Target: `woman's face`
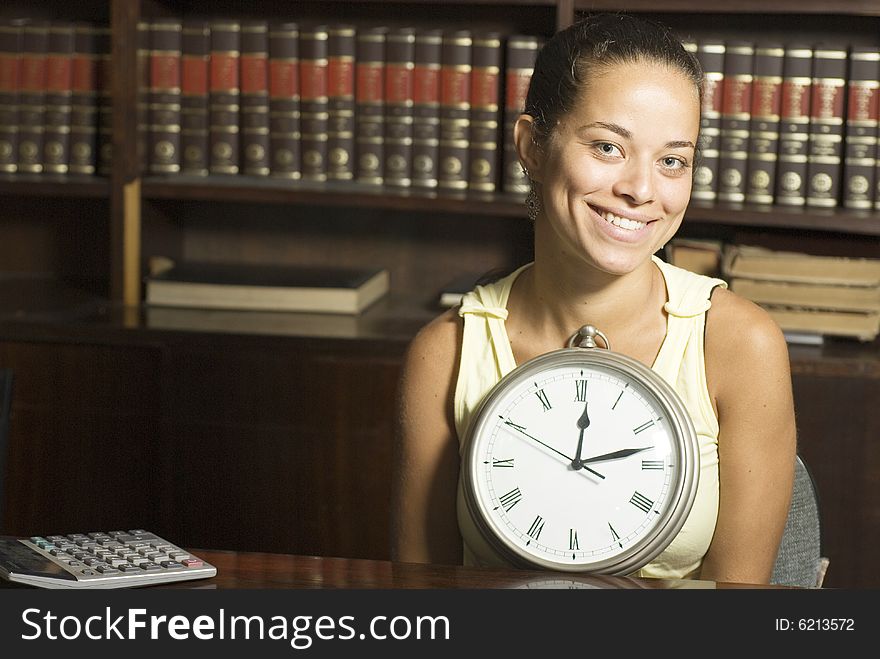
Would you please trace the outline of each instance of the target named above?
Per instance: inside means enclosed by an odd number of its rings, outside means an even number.
[[[574,109],[560,120],[544,149],[541,167],[541,185],[545,227],[536,227],[548,237],[552,258],[579,258],[609,274],[623,274],[633,271],[669,240],[680,226],[690,197],[695,146],[699,129],[700,110],[696,87],[682,72],[658,63],[644,62],[636,64],[621,64],[602,70],[582,93]]]

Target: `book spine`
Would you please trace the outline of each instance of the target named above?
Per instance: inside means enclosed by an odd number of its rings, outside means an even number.
[[[43,172],[47,173],[64,174],[68,173],[70,139],[73,55],[75,35],[73,23],[56,22],[50,25],[47,39],[46,72],[46,109],[44,119]]]
[[[703,94],[701,110],[701,127],[699,141],[699,161],[694,173],[692,196],[696,200],[713,201],[717,199],[720,145],[721,115],[723,105],[725,44],[719,41],[706,41],[698,43],[697,55],[703,70]]]
[[[389,31],[386,42],[385,99],[385,127],[384,140],[385,144],[384,181],[385,185],[400,187],[409,187],[412,182],[413,133],[414,125],[414,69],[416,30],[412,28],[396,28]]]
[[[842,192],[844,207],[854,209],[869,209],[873,208],[877,164],[878,108],[880,97],[880,52],[877,48],[865,47],[854,47],[850,54],[850,71],[848,85],[847,119],[845,128],[844,161]]]
[[[485,192],[494,192],[498,187],[501,97],[500,99],[500,81],[503,53],[501,35],[495,32],[486,32],[474,37],[472,45],[472,62],[470,100],[470,121],[468,143],[468,189]]]
[[[42,173],[42,158],[45,109],[46,75],[46,58],[49,23],[32,23],[25,26],[23,31],[19,107],[19,143],[17,171],[25,173]]]
[[[464,191],[467,187],[468,157],[470,117],[470,99],[472,66],[471,61],[473,42],[472,33],[468,30],[458,30],[444,33],[442,45],[441,61],[440,123],[438,188],[444,192]]]
[[[13,173],[17,170],[18,136],[18,114],[20,87],[22,42],[25,19],[7,21],[0,25],[0,172]]]
[[[173,18],[154,21],[150,26],[148,113],[148,171],[152,174],[166,174],[179,172],[181,167],[181,90],[182,22]]]
[[[300,157],[300,111],[299,60],[298,53],[299,27],[296,22],[271,24],[269,32],[269,105],[270,127],[270,170],[272,176],[294,180],[301,178]]]
[[[135,113],[136,119],[136,140],[137,162],[141,173],[148,169],[150,135],[149,133],[150,77],[151,73],[150,58],[151,24],[146,21],[138,21],[136,28],[136,60],[137,92]],[[111,130],[110,140],[112,149],[112,125]],[[112,96],[112,89],[108,91]],[[112,124],[112,116],[109,118]]]
[[[845,47],[819,47],[814,50],[812,95],[807,177],[807,206],[829,208],[838,206],[843,150],[844,106],[848,56]]]
[[[241,25],[239,21],[231,20],[219,20],[211,23],[210,28],[209,126],[209,173],[233,175],[239,173],[240,137],[239,122],[241,94],[240,87],[240,55]]]
[[[180,138],[181,172],[189,175],[206,176],[209,172],[209,111],[210,27],[208,21],[189,19],[184,21],[182,28],[181,51],[181,129]]]
[[[780,123],[780,136],[774,204],[790,206],[803,206],[806,201],[807,152],[808,152],[813,50],[810,46],[795,44],[786,46],[784,58],[782,99]]]
[[[356,30],[354,26],[338,24],[328,26],[328,67],[327,71],[328,85],[327,171],[327,180],[352,180],[354,176],[355,144],[355,82]]]
[[[301,170],[303,179],[314,181],[326,181],[327,177],[326,169],[328,129],[328,29],[326,25],[303,27],[299,34],[300,70],[301,140]]]
[[[269,96],[268,73],[268,21],[245,21],[241,27],[241,56],[240,65],[241,87],[241,136],[242,174],[255,176],[268,176],[270,172],[269,147]]]
[[[113,102],[112,90],[113,78],[111,32],[109,27],[102,26],[98,28],[96,37],[98,54],[97,79],[98,103],[97,162],[98,174],[105,176],[110,176],[113,158],[112,122]]]
[[[746,171],[749,148],[749,128],[751,117],[751,103],[753,79],[754,53],[754,44],[736,41],[726,43],[723,100],[721,119],[718,190],[717,197],[719,201],[739,203],[745,201]]]
[[[359,183],[369,185],[381,185],[384,180],[384,85],[385,47],[387,27],[374,27],[360,30],[357,36],[356,120],[355,125],[357,158],[356,171],[356,179]]]
[[[413,80],[413,137],[412,160],[412,186],[417,188],[434,189],[438,186],[439,121],[440,84],[442,29],[417,29],[415,39]]]
[[[98,50],[98,29],[95,25],[79,23],[74,26],[74,49],[72,70],[71,117],[68,173],[80,175],[95,175],[97,168],[97,130],[98,118],[97,114]]]
[[[771,44],[761,43],[756,46],[749,139],[749,149],[747,165],[746,192],[745,200],[750,203],[772,205],[774,191],[778,152],[784,46],[780,44]]]
[[[537,37],[522,35],[515,35],[508,38],[506,45],[505,86],[505,100],[503,124],[502,173],[503,177],[502,188],[504,192],[522,194],[529,192],[529,183],[519,160],[514,141],[514,130],[517,119],[524,111],[526,98],[540,42]]]

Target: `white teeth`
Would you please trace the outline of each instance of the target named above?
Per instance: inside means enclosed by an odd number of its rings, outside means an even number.
[[[629,219],[617,216],[609,211],[605,211],[599,214],[607,221],[618,227],[630,230],[638,230],[643,228],[646,224],[642,222]]]

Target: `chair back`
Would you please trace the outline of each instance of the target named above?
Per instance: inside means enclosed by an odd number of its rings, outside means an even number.
[[[822,554],[822,534],[818,492],[812,474],[800,455],[796,459],[794,483],[791,503],[784,532],[781,541],[771,580],[773,584],[813,588],[822,586],[829,561]]]

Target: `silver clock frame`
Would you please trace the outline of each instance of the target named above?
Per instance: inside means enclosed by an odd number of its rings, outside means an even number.
[[[614,575],[629,575],[655,559],[674,539],[686,521],[695,500],[699,479],[699,447],[695,429],[683,402],[673,388],[655,372],[634,359],[607,349],[592,347],[568,347],[538,356],[520,365],[503,377],[478,406],[464,442],[462,476],[463,495],[469,515],[485,541],[513,565],[526,568]],[[554,561],[530,554],[500,533],[491,513],[480,506],[476,491],[477,478],[484,468],[478,439],[498,423],[491,413],[496,402],[510,390],[517,388],[548,368],[565,367],[582,367],[590,369],[597,365],[604,369],[614,371],[625,379],[639,382],[657,401],[666,414],[674,435],[675,468],[670,490],[654,527],[630,546],[613,557],[586,564],[573,564]]]

